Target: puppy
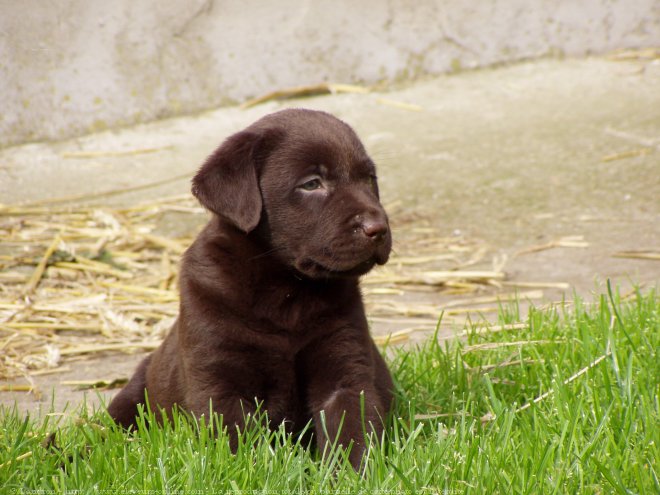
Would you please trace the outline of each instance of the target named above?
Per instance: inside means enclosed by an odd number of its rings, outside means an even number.
[[[393,380],[370,335],[357,279],[377,264],[387,263],[392,243],[387,215],[380,203],[375,166],[351,127],[327,113],[293,108],[269,115],[227,139],[205,162],[193,180],[193,195],[214,215],[184,255],[180,272],[180,314],[160,348],[145,358],[126,387],[114,398],[108,409],[112,418],[125,428],[135,424],[138,404],[145,403],[145,389],[152,410],[169,412],[175,404],[197,416],[209,412],[210,403],[228,425],[244,426],[245,415],[254,412],[259,401],[273,425],[284,423],[290,432],[300,431],[312,418],[317,445],[322,449],[328,441],[352,447],[349,457],[352,464],[358,470],[365,448],[365,431],[380,434],[392,401]]]

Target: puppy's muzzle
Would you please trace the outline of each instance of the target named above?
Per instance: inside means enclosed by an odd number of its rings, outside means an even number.
[[[389,228],[386,220],[381,214],[380,216],[368,217],[364,219],[360,222],[360,227],[364,235],[373,242],[382,243],[389,231]]]
[[[360,243],[368,250],[373,250],[373,261],[379,264],[384,264],[388,259],[391,246],[391,236],[387,217],[383,211],[379,209],[375,209],[366,213],[355,216],[356,227],[354,231],[363,239]]]

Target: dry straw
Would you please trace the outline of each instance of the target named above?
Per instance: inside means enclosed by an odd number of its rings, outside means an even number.
[[[184,195],[124,208],[95,207],[67,204],[66,199],[12,206],[0,206],[0,380],[63,371],[70,360],[121,352],[144,352],[157,346],[178,312],[177,272],[180,258],[196,232],[180,239],[159,231],[156,226],[167,214],[188,215],[183,223],[201,225],[207,216],[189,195]],[[398,204],[390,205],[393,227],[396,232],[395,251],[388,266],[377,269],[363,279],[367,310],[375,325],[392,333],[378,340],[391,343],[407,341],[413,332],[433,330],[440,315],[444,313],[444,324],[463,322],[467,316],[495,311],[499,299],[507,299],[513,293],[485,297],[480,294],[486,286],[500,287],[506,276],[501,270],[473,269],[478,264],[488,264],[486,245],[459,237],[443,237],[421,217],[403,214]],[[432,301],[443,300],[438,294],[464,295],[445,306]],[[21,385],[6,383],[2,390],[21,390]],[[527,293],[530,298],[543,296],[539,290]]]

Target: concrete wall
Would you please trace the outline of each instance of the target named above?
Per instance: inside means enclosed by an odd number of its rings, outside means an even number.
[[[0,0],[0,146],[34,140],[53,139],[215,107],[240,101],[278,88],[324,81],[368,84],[383,80],[390,81],[547,55],[579,55],[627,47],[660,46],[660,2],[656,0],[340,0],[329,1],[281,0],[54,0]]]

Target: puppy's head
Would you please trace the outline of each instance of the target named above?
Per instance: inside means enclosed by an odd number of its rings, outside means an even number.
[[[278,259],[309,278],[324,278],[338,276],[356,276],[366,273],[376,264],[384,264],[388,258],[392,243],[387,217],[379,201],[375,167],[355,133],[348,125],[326,113],[298,109],[282,111],[266,116],[245,130],[230,137],[206,162],[193,180],[193,192],[203,205],[232,223],[247,234],[253,231],[263,238]]]

